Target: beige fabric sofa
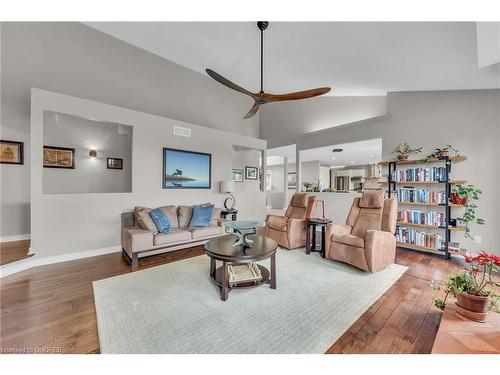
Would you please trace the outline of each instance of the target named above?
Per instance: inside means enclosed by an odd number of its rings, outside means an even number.
[[[222,221],[220,217],[221,208],[214,208],[209,227],[188,228],[192,215],[192,206],[180,206],[170,205],[168,206],[160,207],[170,219],[172,231],[168,233],[158,233],[156,227],[150,218],[149,214],[152,209],[144,207],[136,207],[133,212],[127,212],[122,214],[122,233],[121,237],[122,251],[124,255],[135,270],[138,266],[138,258],[195,246],[204,244],[208,239],[225,235],[224,231],[221,225]]]
[[[395,198],[386,199],[382,190],[366,190],[360,199],[355,197],[345,225],[329,224],[326,229],[326,257],[335,260],[347,263],[368,272],[379,272],[395,262],[396,239],[394,235],[396,225],[397,209],[397,202]]]

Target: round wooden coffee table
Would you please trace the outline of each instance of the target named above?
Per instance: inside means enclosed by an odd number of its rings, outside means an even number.
[[[213,282],[220,288],[221,298],[223,301],[227,300],[228,293],[231,289],[238,288],[247,288],[256,287],[265,284],[270,284],[271,289],[276,289],[276,253],[278,245],[275,241],[269,238],[257,235],[253,235],[249,236],[252,241],[252,247],[247,247],[240,245],[233,246],[238,240],[237,235],[229,235],[209,240],[205,245],[206,254],[210,257],[210,276]],[[270,258],[270,270],[261,265],[258,266],[262,276],[260,280],[242,282],[229,285],[228,265],[233,264],[237,265],[251,263],[262,260]],[[216,261],[221,261],[223,266],[217,267]]]

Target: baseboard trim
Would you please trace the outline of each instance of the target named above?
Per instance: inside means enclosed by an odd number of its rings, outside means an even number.
[[[16,262],[0,266],[0,278],[1,278],[36,267],[57,263],[69,261],[112,253],[121,251],[122,249],[120,245],[98,249],[77,252],[55,256],[38,258],[36,253],[36,249],[34,249],[34,255],[28,258],[23,259]]]
[[[2,236],[0,236],[0,243],[6,242],[10,242],[24,240],[29,240],[30,238],[30,234],[22,234],[18,235]]]

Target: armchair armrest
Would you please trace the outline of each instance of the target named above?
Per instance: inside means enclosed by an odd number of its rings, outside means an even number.
[[[131,258],[133,253],[145,250],[151,249],[153,246],[153,232],[134,226],[127,227],[122,227],[122,247],[127,253]]]
[[[350,234],[352,230],[352,227],[348,225],[344,225],[332,223],[327,224],[325,231],[325,257],[329,258],[329,254],[331,247],[331,243],[334,237],[346,236]]]
[[[384,231],[372,230],[367,230],[365,238],[365,256],[370,272],[377,272],[387,267],[395,262],[396,239],[393,233]]]

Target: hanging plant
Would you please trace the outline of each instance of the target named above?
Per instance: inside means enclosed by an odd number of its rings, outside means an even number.
[[[455,185],[453,189],[452,195],[450,198],[450,203],[459,204],[464,204],[465,211],[462,217],[455,219],[459,222],[465,225],[465,237],[472,239],[472,237],[470,234],[470,229],[469,225],[472,223],[483,225],[485,224],[485,220],[481,218],[477,217],[476,212],[477,206],[476,201],[477,203],[479,199],[479,195],[483,192],[475,186],[471,184],[466,186],[462,185]]]
[[[453,156],[458,156],[459,154],[459,150],[454,148],[452,145],[446,145],[445,147],[441,148],[435,148],[434,152],[426,157],[428,158],[426,159],[441,159],[446,157],[449,156],[450,151],[452,151],[456,154]]]

